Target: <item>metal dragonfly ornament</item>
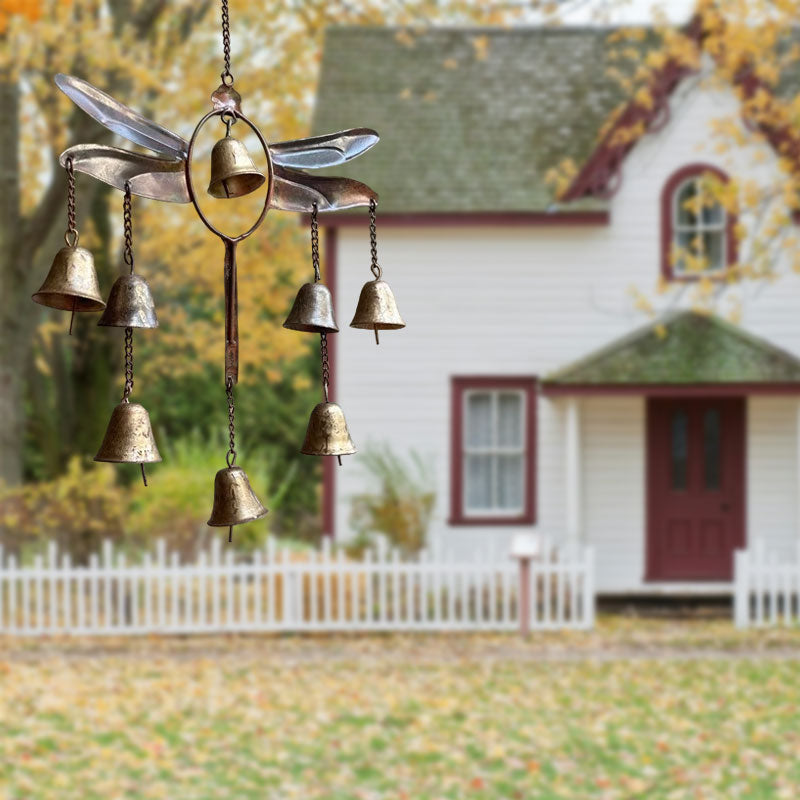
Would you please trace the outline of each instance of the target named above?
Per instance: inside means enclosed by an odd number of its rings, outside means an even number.
[[[314,283],[301,287],[285,328],[321,334],[323,402],[314,407],[301,453],[339,457],[356,452],[340,407],[328,399],[329,367],[327,335],[337,331],[330,292],[320,282],[317,214],[362,206],[369,207],[373,281],[364,286],[351,327],[372,329],[378,342],[378,331],[404,327],[391,292],[382,279],[377,260],[375,221],[378,194],[364,184],[349,178],[312,175],[304,171],[336,166],[362,155],[379,141],[378,133],[368,128],[356,128],[320,136],[269,144],[258,127],[245,115],[230,66],[230,32],[228,0],[221,0],[224,66],[219,87],[211,94],[212,108],[198,123],[188,141],[135,111],[81,78],[58,73],[54,82],[78,107],[116,134],[157,154],[153,156],[99,144],[79,144],[64,150],[59,159],[69,178],[67,247],[59,251],[43,287],[33,297],[36,302],[74,312],[104,309],[90,252],[77,247],[78,235],[75,219],[75,172],[84,173],[125,193],[125,262],[130,272],[116,281],[99,324],[125,328],[125,385],[121,402],[116,406],[96,460],[140,463],[144,480],[144,463],[161,460],[145,408],[128,400],[133,387],[133,327],[152,328],[157,326],[154,306],[146,280],[133,272],[131,195],[172,203],[192,203],[202,223],[224,243],[223,277],[225,313],[224,386],[228,408],[229,447],[225,466],[216,474],[210,526],[228,527],[230,542],[233,526],[263,517],[268,512],[256,496],[243,469],[236,464],[234,387],[238,381],[239,346],[236,247],[260,228],[269,209],[310,214]],[[225,125],[225,134],[212,149],[209,195],[222,200],[239,197],[262,188],[265,193],[263,207],[253,225],[243,233],[231,236],[215,227],[201,209],[192,176],[195,143],[202,128],[215,117]],[[256,136],[266,158],[266,175],[257,168],[242,141],[231,135],[231,129],[240,122]]]

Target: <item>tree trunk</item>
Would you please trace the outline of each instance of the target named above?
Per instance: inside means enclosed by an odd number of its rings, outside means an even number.
[[[7,69],[0,72],[0,108],[4,109],[0,117],[0,272],[2,279],[0,290],[0,420],[0,480],[14,486],[22,480],[22,461],[21,456],[24,420],[22,405],[25,350],[21,337],[22,319],[33,315],[20,315],[20,279],[24,269],[20,263],[20,215],[19,192],[19,87]]]

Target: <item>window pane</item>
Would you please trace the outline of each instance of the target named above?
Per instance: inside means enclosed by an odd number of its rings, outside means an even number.
[[[687,488],[688,460],[688,418],[685,410],[679,410],[673,413],[671,428],[671,484],[673,489],[682,490]]]
[[[694,212],[695,207],[694,203],[698,201],[697,181],[693,178],[682,184],[675,193],[676,214],[675,219],[679,226],[697,226],[697,217]]]
[[[519,393],[501,393],[498,398],[498,440],[497,444],[501,447],[523,447],[522,398]]]
[[[721,481],[721,424],[720,413],[718,409],[708,409],[704,416],[704,461],[705,483],[706,489],[715,490],[720,489]]]
[[[725,219],[724,210],[720,204],[714,201],[709,202],[711,197],[706,196],[702,216],[704,225],[724,225]]]
[[[492,507],[491,496],[491,469],[493,456],[487,455],[467,455],[466,459],[465,472],[465,508],[470,509],[488,509]]]
[[[497,509],[509,511],[522,510],[524,493],[523,488],[524,472],[523,455],[511,456],[497,456]]]
[[[465,429],[466,435],[465,442],[468,447],[490,447],[492,443],[492,412],[491,393],[471,393],[467,395]]]
[[[720,270],[724,268],[725,235],[723,231],[716,231],[703,233],[703,247],[704,255],[707,260],[707,268],[711,271]]]

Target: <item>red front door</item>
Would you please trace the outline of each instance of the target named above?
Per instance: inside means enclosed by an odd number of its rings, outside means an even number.
[[[733,576],[733,552],[745,544],[745,402],[743,398],[649,398],[647,409],[648,530],[647,543],[647,580],[729,581]]]

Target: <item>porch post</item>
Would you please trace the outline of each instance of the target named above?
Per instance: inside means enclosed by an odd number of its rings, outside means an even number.
[[[578,397],[568,397],[566,403],[565,459],[566,515],[566,530],[568,544],[575,548],[580,544],[582,532],[581,440],[581,412],[580,401]]]
[[[798,544],[800,545],[800,402],[798,402],[796,413],[796,467],[795,480],[796,502],[796,518],[795,527]],[[749,549],[751,545],[748,531],[748,537],[746,545]]]

